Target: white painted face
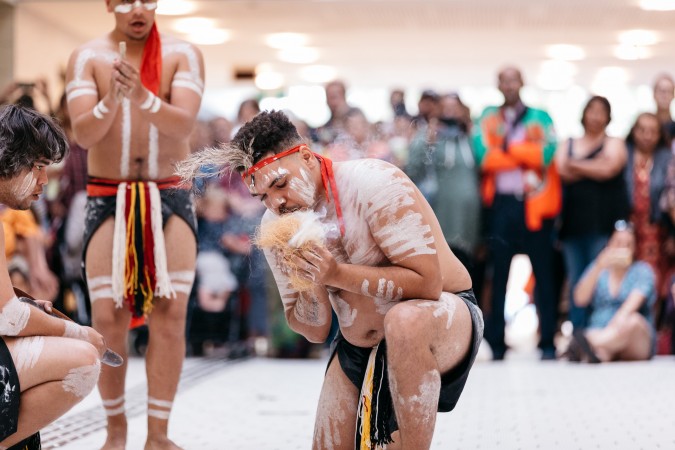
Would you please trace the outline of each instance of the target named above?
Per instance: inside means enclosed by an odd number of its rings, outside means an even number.
[[[133,1],[124,0],[113,8],[114,12],[122,14],[128,14],[133,10],[137,8],[142,8],[147,11],[151,11],[157,9],[157,2],[137,0]]]
[[[303,157],[304,152],[298,152],[284,157],[265,166],[251,175],[245,177],[244,181],[252,195],[259,198],[269,210],[278,215],[284,214],[304,209],[312,209],[316,206],[318,194],[317,181],[312,178],[308,164],[308,160]],[[309,157],[316,161],[314,156],[309,153]]]
[[[32,202],[38,200],[39,196],[42,192],[43,186],[47,184],[48,180],[46,168],[50,163],[41,161],[35,163],[31,169],[26,169],[14,178],[11,188],[11,198],[7,200],[7,205],[13,208],[24,210],[29,208]]]

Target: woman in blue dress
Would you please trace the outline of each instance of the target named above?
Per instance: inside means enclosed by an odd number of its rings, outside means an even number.
[[[595,362],[648,360],[653,356],[655,348],[655,331],[652,314],[652,307],[656,299],[655,276],[651,268],[647,263],[634,260],[635,248],[635,237],[633,227],[628,223],[621,220],[616,223],[614,231],[607,245],[586,270],[574,290],[575,303],[580,307],[590,306],[592,310],[588,328],[584,330],[575,330],[567,354],[570,360]]]

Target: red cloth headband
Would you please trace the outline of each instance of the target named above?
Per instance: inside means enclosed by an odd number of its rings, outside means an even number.
[[[335,207],[341,234],[343,237],[345,234],[345,227],[336,184],[332,167],[332,160],[314,153],[312,154],[319,160],[321,167],[321,172],[322,180],[327,199],[330,203],[330,197],[327,193],[331,192],[335,203]],[[292,148],[271,156],[260,161],[246,171],[242,173],[242,179],[248,176],[252,176],[256,172],[266,166],[284,157],[299,151],[304,147],[308,148],[305,144],[301,144]]]

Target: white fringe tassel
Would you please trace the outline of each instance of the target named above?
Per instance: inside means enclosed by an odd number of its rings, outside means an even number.
[[[154,252],[156,281],[155,296],[167,298],[175,298],[176,294],[172,286],[167,267],[167,260],[163,230],[163,226],[161,210],[161,200],[159,191],[155,183],[148,182],[150,192],[152,229],[154,240]]]
[[[121,308],[123,305],[125,284],[126,244],[126,228],[127,224],[125,215],[127,182],[123,182],[118,186],[117,195],[114,227],[113,246],[112,281],[112,296],[117,308]]]

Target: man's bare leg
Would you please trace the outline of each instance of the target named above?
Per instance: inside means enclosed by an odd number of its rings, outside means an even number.
[[[356,418],[359,396],[359,391],[347,377],[341,369],[337,355],[333,359],[326,373],[317,409],[313,442],[313,450],[350,450],[354,448]]]
[[[125,381],[127,369],[127,350],[128,332],[131,315],[129,309],[116,307],[111,297],[112,249],[114,220],[110,218],[104,222],[91,239],[87,252],[86,264],[89,293],[92,300],[92,325],[104,338],[109,348],[121,355],[124,359],[124,364],[118,368],[107,367],[102,371],[98,385],[99,390],[107,417],[107,438],[101,450],[122,450],[126,447],[127,431],[127,423],[124,407]]]
[[[168,439],[168,422],[179,380],[185,353],[185,324],[187,309],[188,293],[176,291],[177,297],[170,299],[156,299],[148,321],[149,329],[149,340],[146,358],[146,369],[148,380],[148,433],[145,449],[150,450],[180,449]],[[166,224],[164,232],[167,245],[167,261],[170,274],[193,272],[196,258],[196,243],[192,232],[184,221],[173,215]],[[172,283],[175,289],[179,282]]]
[[[81,401],[95,386],[100,368],[99,355],[95,348],[86,342],[73,339],[54,337],[4,338],[18,370],[19,381],[22,391],[17,432],[0,442],[0,447],[10,447],[51,423]],[[24,367],[16,362],[21,359],[19,352],[26,350],[18,343],[23,339],[41,340],[42,348],[39,356],[32,367]]]
[[[455,367],[468,355],[472,338],[472,323],[470,313],[465,303],[455,295],[444,294],[438,302],[413,300],[399,303],[385,315],[385,338],[387,342],[387,355],[390,386],[399,430],[400,442],[387,448],[397,448],[421,450],[430,448],[435,425],[441,382],[441,375]]]

